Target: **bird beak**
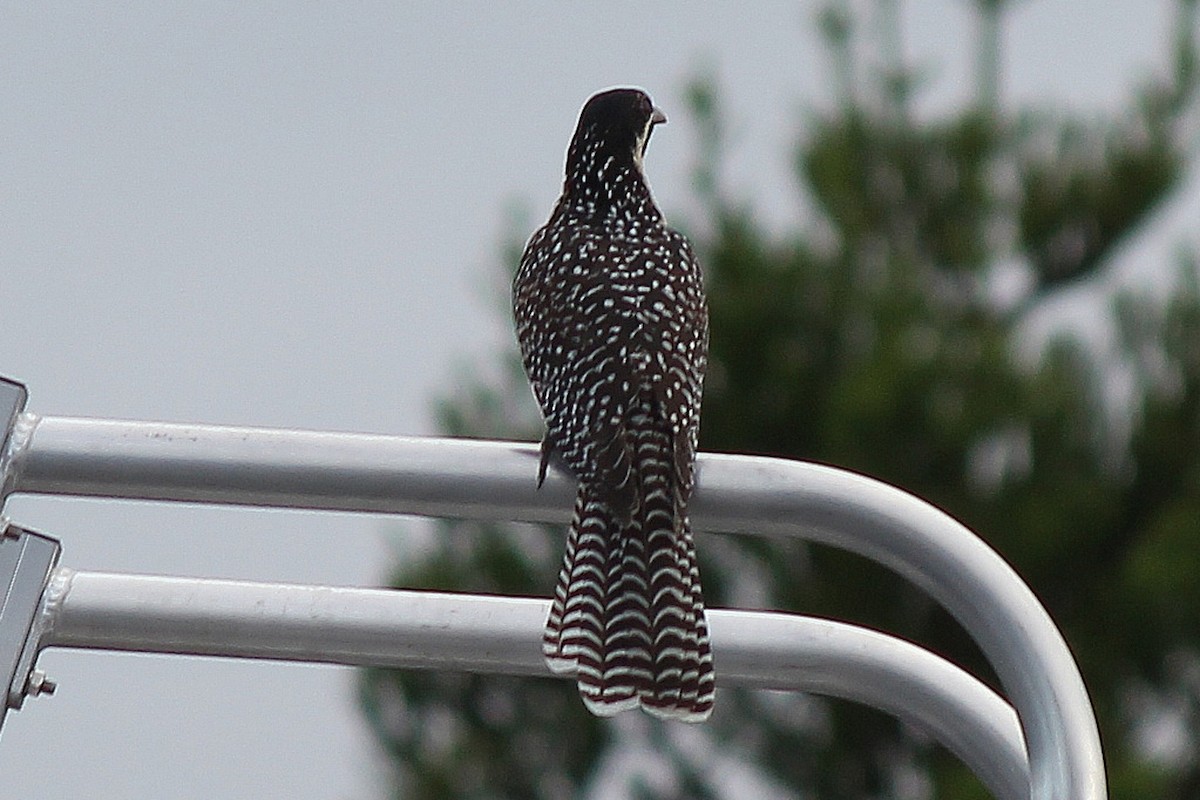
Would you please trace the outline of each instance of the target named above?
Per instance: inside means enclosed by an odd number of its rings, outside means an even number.
[[[666,115],[658,108],[654,106],[650,120],[650,125],[652,126],[665,123],[668,121]]]

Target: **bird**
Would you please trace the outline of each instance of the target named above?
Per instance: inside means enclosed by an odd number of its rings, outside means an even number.
[[[523,366],[545,422],[536,484],[541,488],[549,465],[566,467],[578,485],[565,553],[543,635],[543,654],[552,672],[574,675],[585,707],[604,718],[637,707],[658,718],[700,722],[710,717],[716,695],[713,661],[688,506],[695,485],[697,441],[709,336],[708,312],[700,266],[689,240],[666,224],[642,170],[650,133],[667,118],[641,89],[617,88],[595,93],[583,106],[567,152],[563,188],[547,223],[530,236],[513,281],[513,313]]]

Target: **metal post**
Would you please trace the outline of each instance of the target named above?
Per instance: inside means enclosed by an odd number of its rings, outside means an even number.
[[[23,415],[16,428],[9,471],[15,491],[532,521],[566,521],[573,489],[567,479],[554,475],[540,492],[533,487],[538,448],[525,444],[54,418]],[[702,455],[692,520],[699,531],[799,536],[853,551],[886,565],[925,589],[963,624],[992,663],[1020,717],[1029,752],[1032,796],[1035,800],[1102,800],[1106,795],[1103,760],[1095,721],[1084,685],[1065,642],[1036,598],[1003,560],[961,524],[923,501],[872,479],[824,466],[766,458]]]

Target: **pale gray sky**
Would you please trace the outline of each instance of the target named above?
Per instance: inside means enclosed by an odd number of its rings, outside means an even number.
[[[493,309],[507,305],[496,258],[511,201],[521,201],[539,223],[558,192],[564,151],[580,105],[596,89],[621,83],[645,86],[674,121],[657,134],[646,165],[658,200],[676,220],[691,214],[687,174],[693,143],[681,95],[688,78],[702,71],[717,76],[730,116],[732,156],[723,173],[731,188],[777,221],[798,208],[787,165],[804,109],[828,96],[825,62],[810,25],[819,3],[621,4],[178,3],[118,3],[2,4],[0,14],[0,289],[5,334],[0,339],[0,372],[28,382],[36,413],[406,433],[432,433],[430,398],[450,392],[463,364],[486,365],[512,335]],[[320,800],[382,796],[381,765],[354,706],[351,671],[337,668],[51,651],[42,660],[61,688],[8,716],[0,743],[0,775],[7,795],[106,798],[293,797]],[[15,520],[63,539],[66,567],[355,585],[377,584],[388,574],[390,522],[383,518],[15,497],[5,511]],[[1163,68],[1168,3],[1028,0],[1010,17],[1004,54],[1006,99],[1098,112],[1113,110],[1145,71]],[[926,106],[933,111],[969,91],[961,79],[972,32],[964,0],[907,3],[905,48],[934,78]],[[1122,257],[1129,264],[1157,263],[1197,220],[1195,182]]]

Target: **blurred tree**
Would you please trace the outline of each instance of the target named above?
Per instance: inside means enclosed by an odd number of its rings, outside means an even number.
[[[1146,84],[1114,122],[1095,124],[1043,112],[1009,112],[999,103],[999,31],[1005,0],[975,0],[979,17],[975,97],[963,107],[931,121],[912,108],[919,81],[898,56],[895,3],[880,3],[879,40],[870,40],[842,5],[819,15],[839,90],[835,107],[814,115],[796,152],[795,169],[816,213],[783,236],[768,235],[749,209],[725,198],[718,179],[722,145],[718,97],[710,82],[693,85],[690,103],[702,137],[695,182],[704,214],[694,237],[709,279],[713,336],[701,447],[818,460],[880,477],[944,507],[995,546],[1031,584],[1062,628],[1080,663],[1099,715],[1114,799],[1200,797],[1200,518],[1200,292],[1194,260],[1184,257],[1170,298],[1107,293],[1116,346],[1098,349],[1062,333],[1029,352],[1028,321],[1072,286],[1106,286],[1108,257],[1180,183],[1194,142],[1197,99],[1196,0],[1179,0],[1167,74]],[[361,679],[362,705],[396,767],[397,796],[412,798],[557,798],[607,790],[638,798],[786,796],[865,798],[985,797],[984,790],[953,757],[884,715],[845,704],[771,693],[723,690],[710,725],[685,729],[629,714],[605,723],[586,714],[571,682],[372,670]],[[700,543],[709,605],[770,607],[847,619],[914,639],[993,680],[965,633],[939,608],[901,579],[846,553],[767,540],[706,537]],[[558,569],[563,530],[447,521],[427,552],[397,568],[398,586],[547,595]],[[513,350],[490,383],[468,380],[440,410],[446,434],[537,439],[541,428]],[[1110,391],[1119,379],[1134,391]]]

